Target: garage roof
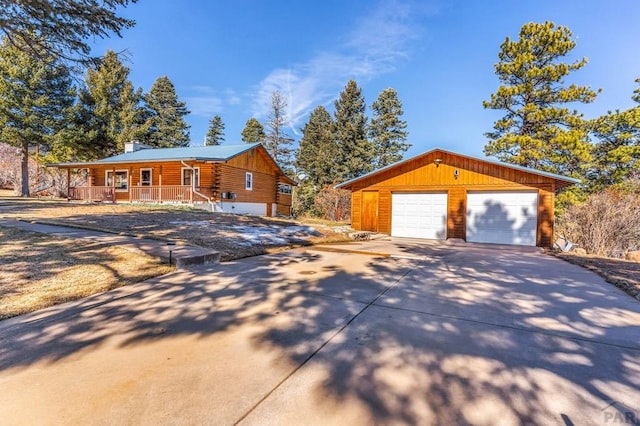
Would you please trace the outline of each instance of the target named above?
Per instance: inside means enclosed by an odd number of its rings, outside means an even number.
[[[485,162],[491,164],[513,169],[551,178],[555,180],[557,188],[561,188],[582,182],[578,179],[557,174],[517,165],[512,164],[490,159],[471,156],[462,154],[438,148],[435,148],[431,150],[410,158],[403,160],[341,183],[334,187],[349,189],[355,183],[361,180],[372,177],[376,175],[412,161],[420,160],[420,158],[425,157],[436,152],[444,153],[479,161]]]

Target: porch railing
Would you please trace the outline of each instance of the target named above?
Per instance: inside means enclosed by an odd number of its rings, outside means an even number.
[[[69,195],[71,199],[78,200],[111,202],[115,202],[115,188],[108,186],[93,186],[89,187],[71,187]]]
[[[172,185],[164,185],[162,186],[134,186],[130,188],[130,198],[132,202],[142,202],[159,203],[163,202],[172,203],[192,203],[194,200],[192,186]]]
[[[193,190],[191,186],[175,185],[164,185],[160,186],[131,186],[128,191],[119,191],[117,196],[114,188],[104,186],[76,187],[70,188],[70,197],[77,200],[94,201],[126,201],[148,203],[182,203],[205,202],[208,200],[196,194]]]

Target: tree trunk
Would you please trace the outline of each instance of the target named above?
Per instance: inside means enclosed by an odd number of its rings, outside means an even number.
[[[21,192],[20,196],[25,197],[30,197],[29,184],[29,173],[28,169],[29,149],[29,144],[26,140],[22,145],[21,150],[22,157],[21,168]]]

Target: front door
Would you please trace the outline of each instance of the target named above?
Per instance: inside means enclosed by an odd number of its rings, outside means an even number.
[[[378,232],[378,191],[363,191],[362,204],[362,230],[367,231]]]

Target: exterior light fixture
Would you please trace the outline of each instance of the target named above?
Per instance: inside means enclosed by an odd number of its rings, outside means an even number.
[[[440,167],[438,166],[442,163],[442,159],[438,159],[440,158],[436,159],[435,158],[434,162],[436,166],[436,167]]]
[[[167,242],[166,244],[169,250],[169,265],[173,264],[172,263],[172,253],[173,249],[176,244],[175,242]]]
[[[459,177],[459,173],[458,169],[455,169],[454,174],[454,179],[457,179]]]

